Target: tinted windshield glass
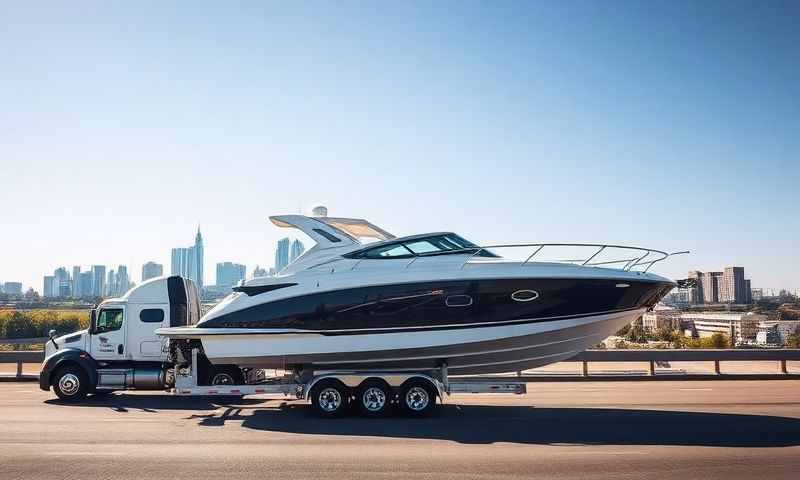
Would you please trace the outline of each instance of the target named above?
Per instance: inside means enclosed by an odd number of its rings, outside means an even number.
[[[477,251],[480,247],[455,234],[442,234],[393,243],[383,245],[355,254],[352,258],[369,258],[373,259],[390,258],[401,258],[419,255],[433,255],[451,253],[469,253],[484,257],[497,257],[490,252],[485,250]]]
[[[455,234],[450,234],[446,235],[437,236],[411,241],[404,244],[407,248],[416,254],[421,254],[439,252],[444,252],[476,248],[477,246]]]

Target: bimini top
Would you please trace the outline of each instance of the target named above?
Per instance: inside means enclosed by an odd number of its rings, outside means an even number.
[[[363,219],[323,217],[309,217],[301,215],[281,215],[269,217],[271,222],[275,225],[282,228],[297,228],[314,240],[320,248],[339,247],[355,244],[361,244],[360,238],[370,238],[380,240],[388,240],[396,237],[392,234]]]

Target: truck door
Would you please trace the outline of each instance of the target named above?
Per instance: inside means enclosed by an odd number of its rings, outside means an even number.
[[[109,306],[101,309],[97,315],[95,325],[91,335],[91,354],[95,359],[102,360],[123,360],[125,357],[125,329],[123,328],[124,316],[124,308],[120,306]]]

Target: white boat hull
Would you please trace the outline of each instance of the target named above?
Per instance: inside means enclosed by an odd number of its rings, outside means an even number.
[[[385,333],[341,334],[332,335],[314,332],[278,331],[257,331],[241,329],[206,329],[193,337],[201,339],[205,355],[214,364],[231,364],[243,367],[288,369],[295,368],[322,370],[360,369],[393,371],[434,369],[446,364],[451,374],[480,374],[509,372],[534,368],[567,359],[598,343],[641,315],[645,308],[591,315],[559,320],[537,321],[522,324]]]

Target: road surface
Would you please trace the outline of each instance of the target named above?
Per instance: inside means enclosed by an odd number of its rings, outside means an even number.
[[[797,479],[800,474],[800,380],[742,381],[702,381],[531,383],[525,396],[462,395],[452,397],[436,417],[425,419],[392,418],[319,420],[303,402],[250,398],[223,405],[216,399],[175,397],[158,393],[122,393],[91,399],[78,406],[58,402],[52,393],[40,391],[35,383],[0,383],[0,479],[152,479],[165,477],[182,479],[361,478],[367,479],[576,478],[640,479],[721,478]]]

